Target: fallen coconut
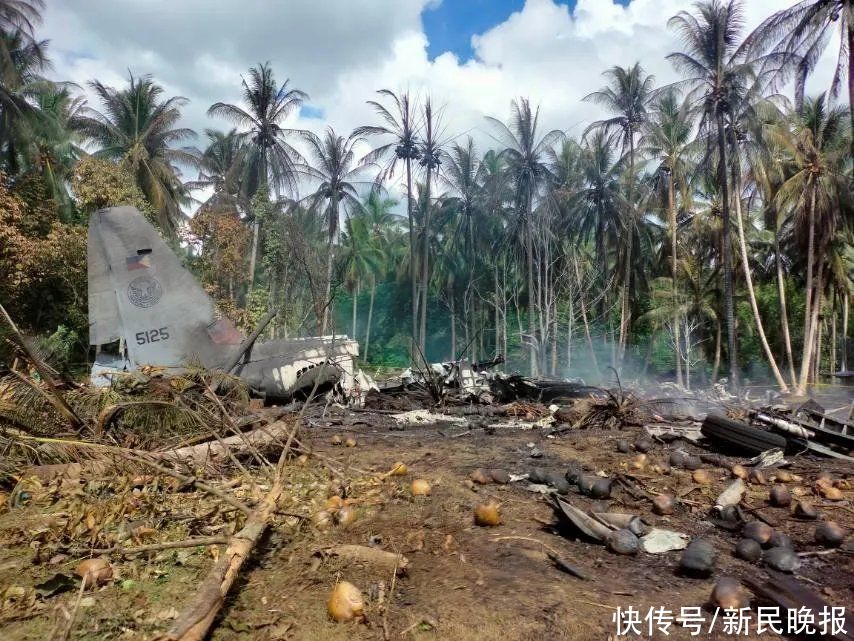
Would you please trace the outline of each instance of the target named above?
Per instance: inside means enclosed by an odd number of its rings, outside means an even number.
[[[528,473],[528,480],[532,483],[537,484],[546,483],[547,481],[548,472],[542,468],[536,467],[530,469]]]
[[[392,467],[388,475],[395,476],[403,476],[408,473],[408,469],[406,465],[402,462],[396,462]]]
[[[428,481],[424,479],[414,479],[411,484],[411,492],[413,496],[428,496],[431,492],[431,487]]]
[[[634,443],[634,447],[636,451],[643,453],[647,453],[653,449],[654,445],[653,441],[648,438],[644,437],[639,439]]]
[[[821,487],[819,491],[823,497],[828,500],[837,501],[843,499],[843,494],[841,490],[836,487]]]
[[[641,453],[637,455],[631,460],[629,464],[629,468],[635,470],[643,470],[646,466],[648,458],[646,454]]]
[[[737,464],[733,465],[730,471],[733,477],[745,480],[748,478],[748,471],[743,465]]]
[[[778,547],[788,548],[794,550],[794,544],[791,538],[788,534],[779,531],[775,529],[769,542],[771,548]]]
[[[623,453],[627,453],[631,451],[631,446],[628,441],[624,439],[617,440],[616,448],[618,452]]]
[[[612,533],[608,536],[606,541],[608,549],[618,554],[625,555],[633,555],[637,554],[640,548],[640,543],[638,538],[633,532],[628,529],[620,529]]]
[[[352,448],[357,446],[357,442],[355,438],[351,437],[348,437],[345,441],[345,446],[349,448]]]
[[[793,512],[796,518],[807,520],[814,520],[818,518],[818,511],[813,504],[807,501],[796,501]]]
[[[577,461],[570,461],[570,462],[564,476],[567,481],[571,484],[578,484],[579,479],[583,474],[583,469],[581,463]]]
[[[737,543],[735,551],[736,556],[739,558],[749,562],[754,562],[758,561],[762,554],[761,546],[757,541],[747,538],[743,538]]]
[[[776,507],[787,507],[791,504],[792,498],[791,493],[785,485],[776,484],[772,487],[769,494],[769,500],[771,504]]]
[[[612,483],[611,479],[603,479],[601,478],[594,481],[590,490],[590,496],[595,499],[605,499],[610,498]]]
[[[487,504],[479,504],[474,509],[474,521],[476,525],[488,527],[500,525],[501,521],[500,516],[500,510],[498,504],[492,502]]]
[[[490,477],[491,477],[492,481],[498,484],[505,485],[510,483],[510,475],[507,471],[499,469],[492,469],[487,472]]]
[[[775,547],[766,551],[763,557],[763,562],[769,567],[780,572],[791,573],[800,568],[800,561],[798,556],[791,548],[781,547]]]
[[[555,472],[549,474],[547,478],[548,484],[554,488],[557,492],[559,494],[565,495],[569,493],[571,486],[561,473]]]
[[[332,436],[330,442],[332,445],[337,446],[341,445],[343,441],[342,440],[341,436],[336,434]]]
[[[104,584],[113,578],[113,570],[111,565],[108,560],[101,558],[83,560],[77,567],[76,574],[81,577],[84,588],[94,588]]]
[[[355,521],[357,517],[355,508],[349,505],[344,505],[339,509],[335,515],[335,519],[338,525],[345,527],[349,526]]]
[[[472,471],[469,475],[470,480],[477,484],[484,485],[489,484],[493,482],[491,477],[484,469],[479,468]]]
[[[577,477],[577,485],[581,493],[585,495],[590,495],[592,491],[594,485],[597,480],[597,477],[590,475],[586,475],[582,474]]]
[[[658,515],[669,515],[673,514],[675,505],[675,499],[671,495],[663,494],[659,494],[653,500],[653,512]]]
[[[350,583],[346,581],[342,581],[336,585],[331,594],[327,603],[327,609],[332,619],[338,622],[344,622],[362,619],[364,616],[364,600],[360,590]]]
[[[767,483],[767,478],[764,472],[759,469],[755,468],[750,470],[748,474],[748,481],[753,484],[763,485]]]
[[[818,525],[815,530],[814,536],[817,543],[826,547],[837,547],[842,544],[847,534],[846,530],[835,522],[831,521],[826,521]]]
[[[760,521],[752,521],[745,524],[742,531],[742,537],[752,539],[764,547],[769,545],[774,532],[772,528],[765,523]]]
[[[691,471],[700,469],[702,466],[702,461],[699,457],[695,456],[687,455],[683,460],[682,466],[686,469]]]
[[[300,454],[302,455],[298,456],[296,460],[297,464],[303,467],[307,466],[309,462],[309,456],[306,454]]]
[[[653,471],[659,474],[665,475],[669,475],[671,472],[671,466],[668,461],[663,461],[653,465]]]
[[[792,482],[794,480],[794,476],[786,470],[778,469],[775,473],[775,479],[777,482],[784,483]]]
[[[738,610],[747,606],[748,602],[747,596],[743,587],[737,579],[730,577],[721,577],[718,581],[713,589],[711,597],[711,602],[719,608],[726,610]]]
[[[694,482],[700,485],[708,485],[712,484],[714,480],[712,475],[710,471],[705,469],[700,469],[693,472],[692,477]]]
[[[694,576],[707,576],[713,572],[717,557],[717,551],[707,540],[697,538],[691,541],[684,551],[680,560],[680,568],[684,573]]]
[[[680,450],[676,450],[670,454],[669,461],[672,467],[682,467],[685,459],[687,455]]]

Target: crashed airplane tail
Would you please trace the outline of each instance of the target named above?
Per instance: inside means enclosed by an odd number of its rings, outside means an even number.
[[[144,216],[135,207],[123,206],[99,210],[90,217],[88,243],[88,264],[90,343],[98,351],[92,372],[93,383],[107,385],[111,373],[133,371],[144,365],[178,368],[194,363],[209,368],[223,368],[239,351],[246,337],[226,318],[218,318],[212,300]],[[314,385],[341,382],[346,391],[354,385],[354,359],[358,354],[358,344],[344,336],[269,341],[252,345],[234,370],[255,392],[270,398],[285,398]]]

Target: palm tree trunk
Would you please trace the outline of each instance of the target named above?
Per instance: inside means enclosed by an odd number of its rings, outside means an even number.
[[[450,314],[450,355],[449,360],[454,361],[456,358],[456,315],[454,293],[453,288],[451,285],[449,294]]]
[[[830,322],[831,331],[830,344],[830,354],[829,359],[830,363],[829,372],[831,376],[836,372],[837,358],[837,326],[838,316],[837,305],[838,297],[835,289],[834,291],[832,300]]]
[[[253,290],[257,258],[260,232],[259,233],[260,226],[259,221],[254,220],[252,224],[252,244],[251,248],[248,278],[249,281],[248,286],[249,292]]]
[[[849,307],[849,296],[846,288],[843,297],[842,324],[841,361],[841,371],[845,372],[848,371],[847,364],[847,339],[848,329]]]
[[[499,289],[498,266],[496,261],[493,271],[494,279],[493,285],[494,287],[494,312],[495,334],[495,351],[496,355],[500,354],[500,338],[500,321],[499,298]]]
[[[373,312],[376,290],[376,283],[375,278],[372,274],[371,279],[371,285],[368,316],[367,322],[365,342],[364,361],[367,363],[368,359]]]
[[[676,348],[676,383],[680,388],[683,384],[681,356],[679,330],[678,295],[677,274],[678,270],[677,243],[677,220],[676,216],[674,178],[675,168],[671,166],[668,182],[668,221],[671,244],[671,267],[673,303],[674,309],[673,319],[674,335]]]
[[[797,379],[794,366],[793,354],[787,309],[787,300],[780,244],[779,242],[780,234],[779,215],[778,214],[774,238],[774,244],[777,284],[781,318],[781,322],[791,385],[796,387],[797,383]]]
[[[422,250],[420,259],[421,267],[421,301],[419,310],[420,316],[419,342],[421,354],[426,358],[426,327],[429,272],[430,221],[431,205],[430,199],[431,191],[431,181],[432,171],[428,166],[425,185],[425,205]]]
[[[325,290],[324,299],[322,302],[323,307],[320,334],[325,336],[327,331],[329,322],[329,312],[331,305],[331,283],[333,271],[333,251],[335,231],[338,220],[338,196],[334,189],[330,201],[330,206],[328,226],[328,239],[326,273]]]
[[[599,367],[589,327],[583,293],[581,290],[581,278],[577,260],[574,256],[573,258],[574,268],[576,276],[576,280],[579,288],[580,296],[580,304],[583,323],[592,361],[600,379],[601,377],[601,371]]]
[[[532,209],[532,196],[530,185],[525,195],[526,244],[527,266],[528,304],[528,320],[530,373],[532,377],[537,376],[537,346],[535,333],[536,329],[535,314],[535,298],[536,294],[534,285],[533,262],[533,232]]]
[[[690,391],[691,387],[690,376],[691,366],[690,364],[691,360],[690,356],[691,354],[691,350],[689,328],[687,327],[684,333],[685,347],[685,383],[686,389]]]
[[[718,164],[718,180],[721,191],[722,217],[722,224],[723,228],[722,241],[725,316],[727,328],[727,343],[730,385],[734,389],[738,389],[738,375],[736,345],[733,287],[732,249],[730,235],[730,206],[727,167],[727,156],[725,134],[724,118],[721,105],[717,105],[716,109],[718,149],[719,153]]]
[[[412,206],[412,191],[411,160],[406,157],[405,164],[406,172],[407,206],[409,245],[410,261],[409,259],[411,290],[412,322],[411,348],[410,353],[411,360],[416,361],[416,351],[415,346],[418,340],[418,308],[417,285],[416,262],[416,245],[414,231],[414,224]]]
[[[633,133],[630,128],[629,137],[630,156],[629,161],[629,183],[627,196],[629,203],[628,219],[626,241],[626,264],[624,269],[620,327],[618,354],[618,366],[622,367],[627,339],[629,319],[630,285],[631,281],[635,215],[634,202],[634,166],[635,166]]]
[[[568,312],[567,335],[567,376],[570,370],[572,362],[572,351],[573,329],[573,319],[574,315],[572,295],[570,293],[568,300]]]
[[[716,320],[715,351],[712,375],[712,382],[717,384],[720,368],[722,344],[722,327],[720,320]]]
[[[814,337],[812,324],[813,282],[813,275],[815,260],[815,186],[813,186],[810,197],[808,214],[809,220],[806,284],[805,297],[804,334],[801,365],[796,394],[803,395],[806,390]]]
[[[358,298],[360,291],[360,284],[358,278],[355,284],[353,295],[352,308],[352,330],[351,337],[355,340],[357,334],[356,330],[357,320],[357,306]]]
[[[736,215],[737,229],[741,254],[741,260],[751,307],[761,343],[770,367],[777,383],[783,393],[788,393],[789,389],[779,369],[767,339],[756,299],[748,257],[741,205],[741,178],[738,163],[734,161],[733,168],[734,203]]]

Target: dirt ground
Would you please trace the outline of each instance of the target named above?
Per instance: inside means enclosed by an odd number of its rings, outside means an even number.
[[[643,618],[651,607],[672,609],[706,604],[716,580],[722,576],[763,578],[765,569],[732,556],[737,537],[707,520],[713,500],[732,480],[727,469],[704,465],[713,475],[712,485],[696,485],[686,469],[656,474],[651,463],[667,460],[672,446],[656,442],[646,470],[628,470],[633,453],[617,453],[617,439],[636,441],[642,428],[577,430],[549,438],[542,428],[472,429],[460,424],[434,424],[396,429],[387,414],[333,412],[311,420],[303,439],[317,453],[307,466],[291,464],[291,483],[276,523],[233,589],[210,638],[220,641],[296,639],[306,641],[408,639],[535,641],[616,639],[615,609],[633,607],[640,612],[642,635],[623,638],[696,639],[675,623],[667,634],[647,632]],[[719,549],[717,569],[710,579],[687,578],[676,572],[681,552],[619,556],[590,541],[561,535],[548,497],[528,490],[528,481],[474,486],[467,478],[476,468],[496,468],[520,475],[536,467],[562,473],[572,459],[581,461],[590,474],[628,474],[648,497],[664,491],[681,497],[674,516],[653,516],[647,498],[636,498],[616,486],[608,510],[640,514],[652,525],[707,538]],[[77,599],[77,587],[53,596],[33,597],[31,589],[58,573],[71,576],[83,554],[55,553],[59,530],[68,535],[70,503],[68,488],[36,494],[27,506],[11,508],[7,500],[0,510],[0,635],[4,641],[47,639]],[[83,600],[70,639],[151,639],[168,627],[213,563],[217,547],[199,547],[124,556],[111,555],[116,577]],[[139,513],[152,530],[144,541],[179,540],[188,536],[232,533],[234,520],[199,493],[180,494],[166,482],[131,483],[134,506],[119,513],[93,511],[90,520],[104,519],[104,530]],[[854,470],[823,458],[795,458],[789,470],[803,479],[787,484],[810,495],[825,518],[853,528]],[[854,548],[850,535],[842,550],[802,557],[798,578],[833,606],[854,607]],[[750,484],[746,502],[793,539],[798,552],[821,552],[813,539],[815,523],[791,519],[787,509],[768,507],[768,485]],[[410,562],[406,574],[393,580],[390,572],[339,558],[315,556],[316,551],[341,543],[372,545],[404,554]],[[327,614],[326,599],[339,579],[359,586],[368,605],[365,622],[335,624]],[[335,491],[351,501],[358,516],[353,524],[321,530],[295,515],[313,516]],[[122,476],[98,483],[84,477],[73,488],[76,499],[90,506],[125,501]],[[848,481],[842,501],[829,502],[812,496],[815,477],[823,468]],[[473,506],[493,500],[500,503],[502,523],[494,528],[473,525]],[[581,580],[557,569],[548,557],[549,550],[578,567],[589,579]],[[428,497],[412,497],[409,485],[414,478],[426,479],[433,488]],[[399,460],[408,466],[407,476],[383,476]],[[356,438],[356,448],[331,444],[335,435]],[[592,500],[572,491],[568,497],[578,507],[589,507]],[[711,635],[705,630],[698,638],[737,638],[721,632],[720,621]],[[738,638],[781,639],[769,633]],[[196,517],[182,520],[175,516],[184,509]],[[543,453],[540,459],[529,456],[534,448]]]

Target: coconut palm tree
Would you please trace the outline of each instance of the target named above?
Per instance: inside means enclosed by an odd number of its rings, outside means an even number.
[[[619,183],[623,165],[617,160],[610,134],[600,128],[587,137],[581,150],[579,161],[582,180],[580,188],[572,195],[570,203],[570,214],[567,219],[568,231],[581,241],[593,240],[595,259],[598,263],[596,273],[596,288],[599,293],[597,304],[598,316],[604,317],[606,304],[610,290],[608,275],[608,246],[616,246],[620,225],[620,213],[624,210],[622,189]]]
[[[295,165],[294,172],[303,178],[317,183],[313,191],[306,199],[310,211],[320,213],[325,218],[327,226],[327,252],[325,294],[323,301],[323,312],[319,322],[320,333],[325,335],[328,325],[334,257],[334,244],[337,238],[342,208],[346,213],[360,206],[357,176],[361,170],[353,148],[365,139],[353,134],[347,138],[337,135],[332,128],[328,128],[322,138],[310,132],[302,131],[302,136],[309,148],[309,163]]]
[[[701,110],[700,129],[710,142],[714,141],[714,154],[708,155],[716,160],[716,178],[721,195],[721,210],[723,229],[722,249],[723,259],[724,298],[730,385],[738,386],[738,374],[733,293],[733,271],[730,232],[730,197],[726,129],[731,106],[738,103],[754,80],[753,66],[739,47],[739,37],[743,24],[741,0],[707,0],[698,3],[694,13],[683,11],[669,20],[669,26],[677,31],[683,40],[684,51],[674,52],[667,56],[676,69],[686,77],[675,86],[687,89],[689,98]]]
[[[288,136],[298,132],[283,126],[288,117],[299,109],[308,96],[305,92],[289,87],[289,80],[277,86],[274,73],[268,61],[250,69],[247,78],[241,78],[242,89],[241,94],[243,106],[220,102],[212,104],[207,112],[209,116],[223,118],[232,122],[238,127],[249,145],[250,152],[245,160],[244,173],[247,193],[252,196],[264,181],[279,195],[284,192],[296,192],[296,181],[295,164],[302,160],[300,154],[288,142]]]
[[[32,168],[40,174],[47,189],[58,205],[62,219],[67,222],[71,220],[74,212],[74,205],[67,188],[74,165],[85,153],[80,144],[81,140],[77,132],[77,126],[85,101],[82,97],[73,95],[70,86],[50,83],[43,83],[32,99],[36,110],[28,115],[30,144],[32,151]]]
[[[2,87],[11,81],[13,85],[17,75],[15,71],[14,51],[24,45],[34,44],[34,28],[42,22],[41,13],[45,7],[44,0],[0,0],[0,32],[6,36],[13,36],[20,42],[12,43],[4,37],[0,39],[0,95],[2,95]],[[46,42],[39,43],[43,49]]]
[[[383,262],[383,249],[372,234],[371,221],[361,210],[357,210],[354,214],[346,219],[342,236],[343,261],[345,266],[345,280],[349,286],[352,297],[352,338],[357,338],[357,307],[362,284],[366,280],[371,279],[381,269]],[[362,356],[367,359],[367,348]]]
[[[670,244],[672,300],[678,301],[678,277],[677,268],[679,257],[677,237],[677,197],[683,207],[690,206],[690,180],[696,155],[696,147],[693,136],[695,120],[689,101],[680,101],[675,91],[671,89],[663,93],[652,106],[650,117],[643,127],[639,147],[640,154],[650,160],[656,177],[660,178],[660,183],[666,190],[667,225]],[[682,386],[682,359],[677,351],[676,356],[676,384]],[[678,315],[672,318],[675,335],[675,344],[680,346]],[[674,314],[678,313],[678,306],[673,305]]]
[[[422,135],[418,143],[418,147],[420,152],[419,165],[425,172],[424,186],[425,190],[423,200],[425,207],[423,214],[424,219],[423,226],[425,232],[423,236],[420,260],[420,297],[419,310],[420,318],[418,340],[421,355],[426,355],[426,332],[427,304],[430,276],[429,256],[431,221],[432,188],[434,175],[438,176],[443,154],[442,139],[441,110],[435,111],[429,95],[423,104]]]
[[[838,29],[839,44],[836,67],[831,88],[831,95],[836,96],[842,83],[843,75],[847,68],[847,79],[851,128],[854,129],[854,0],[800,0],[790,7],[776,12],[760,24],[747,39],[746,45],[758,53],[770,50],[777,55],[770,58],[769,62],[784,72],[794,72],[796,76],[796,110],[801,110],[803,103],[804,87],[807,76],[814,71],[831,38],[833,31]]]
[[[449,246],[445,248],[445,253],[454,253],[462,257],[467,270],[464,297],[467,302],[464,306],[469,310],[473,305],[475,290],[475,273],[478,266],[489,253],[487,242],[489,235],[484,214],[483,166],[480,162],[473,139],[469,136],[465,144],[454,143],[449,150],[442,177],[443,182],[450,191],[445,200],[445,205],[453,211],[453,230],[448,238]],[[456,274],[448,262],[445,270],[449,277]],[[446,280],[446,284],[452,284],[454,279]]]
[[[288,141],[288,137],[297,132],[283,126],[288,117],[299,109],[308,96],[304,91],[288,87],[289,79],[279,86],[276,82],[274,73],[269,62],[249,68],[248,78],[241,77],[241,94],[243,106],[220,102],[212,104],[207,112],[209,116],[225,118],[237,126],[248,145],[244,160],[241,180],[246,194],[250,200],[263,185],[271,186],[278,198],[283,192],[296,193],[296,178],[295,165],[302,161],[301,155]],[[253,285],[261,232],[259,222],[252,219],[253,239],[250,263],[250,290]]]
[[[248,203],[252,196],[245,191],[242,176],[245,160],[249,150],[245,138],[238,133],[238,129],[234,128],[227,132],[211,129],[204,129],[208,143],[204,150],[198,153],[200,170],[197,180],[186,183],[188,190],[212,189],[214,193],[201,205],[200,209],[234,212],[241,211],[246,212],[250,209]]]
[[[728,124],[727,139],[731,161],[730,165],[737,236],[746,288],[759,339],[775,380],[783,393],[788,393],[788,387],[781,373],[766,335],[765,328],[758,305],[748,253],[745,221],[750,221],[749,210],[745,216],[742,211],[742,201],[746,198],[745,176],[741,166],[749,166],[752,152],[755,147],[761,147],[765,145],[764,137],[754,138],[751,134],[761,130],[751,124],[758,120],[766,120],[770,117],[765,114],[776,112],[776,107],[773,102],[751,91],[746,94],[739,103],[731,106]],[[749,205],[751,201],[744,200]]]
[[[46,52],[47,41],[35,41],[22,30],[8,32],[0,32],[0,163],[6,172],[15,173],[28,163],[31,150],[27,149],[31,135],[31,117],[37,111],[34,102],[40,91],[47,89],[51,85],[41,75],[50,65]]]
[[[538,368],[536,342],[537,312],[535,303],[537,299],[534,276],[534,226],[533,219],[534,201],[539,197],[551,178],[547,155],[548,149],[561,140],[563,133],[557,130],[550,131],[538,138],[539,108],[532,109],[527,98],[512,101],[510,124],[506,124],[494,118],[488,117],[496,131],[496,138],[503,147],[501,153],[504,158],[508,178],[512,181],[516,213],[520,222],[525,250],[527,274],[528,320],[530,371],[532,376],[537,374]]]
[[[374,304],[376,296],[377,279],[389,266],[394,253],[394,239],[400,228],[400,218],[392,212],[398,202],[386,196],[382,191],[373,189],[362,202],[358,215],[363,221],[368,231],[370,243],[377,253],[378,260],[375,269],[369,273],[370,281],[370,293],[368,315],[365,333],[364,350],[363,357],[367,362],[369,353]]]
[[[176,144],[195,136],[193,129],[176,127],[181,117],[181,109],[188,101],[179,95],[163,100],[163,88],[146,75],[136,79],[131,73],[127,87],[118,89],[104,85],[98,81],[91,81],[90,86],[101,100],[102,112],[86,107],[78,120],[82,134],[97,146],[96,156],[115,160],[130,170],[138,186],[157,213],[160,226],[168,234],[174,236],[177,228],[184,217],[180,206],[190,203],[188,194],[180,179],[179,164],[197,166],[198,160],[195,151],[189,148],[175,148]]]
[[[382,89],[377,92],[391,103],[391,109],[377,101],[368,101],[384,124],[360,126],[354,130],[354,135],[363,136],[378,136],[389,140],[375,149],[364,158],[365,163],[379,163],[380,169],[376,179],[378,183],[393,178],[396,169],[402,162],[405,172],[408,227],[410,261],[409,263],[411,291],[412,335],[413,347],[411,357],[415,356],[414,346],[419,332],[418,299],[416,249],[413,208],[414,204],[412,185],[412,162],[418,160],[421,152],[418,139],[419,125],[417,119],[417,108],[408,91],[399,95],[388,89]]]
[[[588,130],[601,128],[608,132],[615,131],[614,140],[620,144],[624,153],[628,153],[628,168],[626,201],[630,208],[627,212],[625,224],[626,231],[623,235],[627,242],[625,261],[618,355],[618,362],[622,362],[628,332],[629,320],[630,274],[632,262],[634,228],[637,224],[636,219],[634,186],[635,182],[635,153],[636,137],[641,131],[647,119],[647,109],[653,89],[654,77],[645,73],[638,62],[632,66],[626,68],[615,66],[603,73],[609,84],[587,96],[583,100],[595,102],[614,115],[604,120],[596,121],[589,126]]]
[[[841,107],[829,107],[824,93],[814,99],[807,99],[801,113],[792,115],[793,132],[778,130],[775,137],[782,148],[784,161],[791,173],[777,193],[777,204],[793,213],[795,238],[806,239],[806,254],[805,315],[802,359],[796,393],[803,394],[806,390],[815,352],[815,342],[824,286],[826,251],[833,238],[840,223],[841,198],[850,180],[851,162],[848,143],[845,110]]]

